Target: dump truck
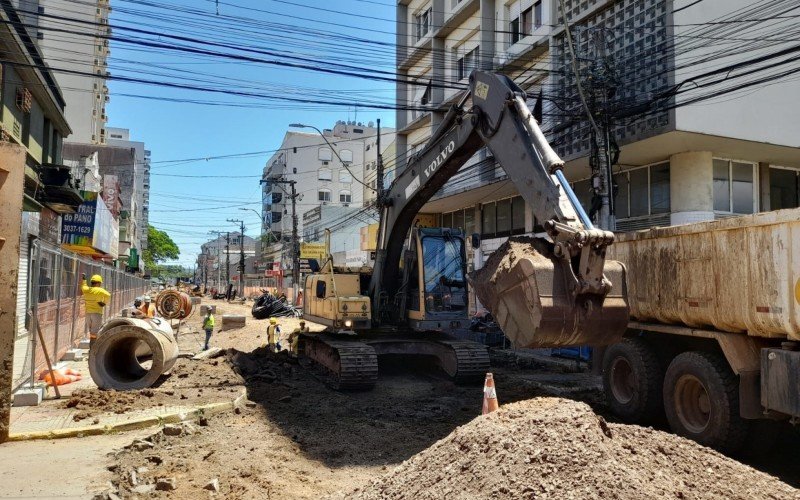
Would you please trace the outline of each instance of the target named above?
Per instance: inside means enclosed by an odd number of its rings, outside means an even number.
[[[718,449],[734,451],[742,445],[749,424],[757,419],[797,419],[800,415],[800,209],[790,209],[712,221],[617,234],[617,241],[608,250],[608,256],[626,267],[627,295],[631,318],[623,341],[606,349],[603,361],[603,380],[611,410],[630,423],[650,423],[665,415],[672,431]]]
[[[470,326],[464,233],[454,228],[424,228],[414,225],[420,210],[482,147],[490,150],[548,232],[547,252],[533,264],[536,272],[528,277],[533,290],[549,296],[545,301],[530,301],[511,313],[521,319],[530,316],[539,318],[535,336],[542,342],[567,345],[596,342],[601,335],[608,344],[623,338],[629,312],[620,288],[624,282],[624,266],[606,260],[606,248],[614,242],[614,234],[594,227],[563,174],[564,163],[549,145],[526,103],[527,95],[505,75],[475,70],[470,76],[469,90],[450,108],[425,146],[409,160],[387,191],[378,195],[380,217],[375,264],[370,270],[337,270],[329,258],[319,273],[307,276],[304,286],[304,317],[329,327],[324,335],[308,334],[300,336],[300,352],[326,370],[331,385],[340,389],[370,389],[377,380],[379,355],[433,357],[455,381],[481,380],[488,368],[488,354],[484,345],[457,339],[453,334]],[[554,288],[563,292],[556,304],[550,299]]]

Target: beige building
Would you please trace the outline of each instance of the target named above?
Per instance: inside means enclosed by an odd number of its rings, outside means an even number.
[[[38,15],[28,14],[29,23],[39,25],[36,34],[37,42],[48,65],[52,68],[57,81],[62,90],[66,104],[66,118],[73,131],[67,142],[87,144],[106,144],[108,138],[106,130],[107,117],[106,106],[110,99],[105,77],[109,74],[107,60],[110,55],[109,42],[111,31],[109,24],[110,0],[93,0],[77,2],[66,0],[19,0],[25,12],[37,12]],[[64,33],[64,29],[76,33]],[[75,74],[68,71],[82,73]]]
[[[616,229],[626,230],[704,220],[800,205],[800,126],[797,121],[800,102],[789,97],[800,94],[800,81],[787,79],[758,83],[759,79],[777,72],[752,61],[761,56],[774,57],[788,42],[745,43],[732,38],[758,38],[766,26],[718,23],[735,17],[759,19],[758,8],[743,0],[707,0],[682,9],[682,3],[663,0],[565,0],[581,82],[596,97],[598,88],[587,83],[603,67],[614,79],[601,88],[615,105],[611,132],[621,152],[613,166]],[[403,83],[397,85],[397,104],[417,109],[397,112],[398,169],[404,169],[408,156],[421,149],[445,112],[463,94],[471,70],[482,69],[506,73],[529,94],[532,108],[540,91],[544,95],[542,129],[567,164],[565,171],[587,210],[592,206],[593,172],[589,161],[592,142],[590,127],[576,89],[572,60],[558,0],[401,0],[397,7],[397,71]],[[477,154],[422,210],[439,216],[441,224],[483,235],[475,264],[481,265],[481,254],[493,251],[507,236],[536,230],[533,214],[487,151]],[[792,21],[788,19],[769,24],[771,34]],[[735,85],[748,85],[749,93],[736,89]],[[738,62],[740,69],[729,69]]]

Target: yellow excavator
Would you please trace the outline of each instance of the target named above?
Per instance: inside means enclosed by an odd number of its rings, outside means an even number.
[[[501,324],[533,325],[534,346],[554,346],[614,343],[622,338],[628,319],[628,307],[624,293],[609,294],[615,282],[619,288],[624,282],[624,268],[618,263],[605,261],[606,248],[615,241],[612,233],[594,228],[563,174],[563,162],[552,150],[527,106],[525,93],[505,75],[475,70],[470,77],[470,87],[458,104],[452,106],[424,148],[412,157],[378,202],[380,217],[375,263],[372,269],[336,269],[330,257],[318,273],[307,276],[304,286],[304,318],[328,326],[326,333],[301,336],[301,354],[326,369],[332,386],[339,389],[371,389],[378,377],[378,358],[382,355],[430,356],[457,383],[481,380],[489,365],[488,351],[482,344],[457,339],[452,333],[469,327],[465,235],[456,228],[422,228],[414,223],[423,205],[482,147],[488,148],[546,229],[548,253],[519,278],[519,294],[508,294],[518,283],[501,283],[503,296],[514,295],[515,300],[503,300]]]

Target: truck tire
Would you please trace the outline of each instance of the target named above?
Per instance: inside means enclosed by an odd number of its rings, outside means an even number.
[[[652,346],[641,338],[625,338],[622,342],[609,346],[603,359],[603,383],[607,401],[613,413],[628,423],[650,422],[657,419],[662,413],[663,368]]]
[[[663,391],[665,412],[671,429],[677,434],[694,440],[701,444],[729,453],[734,453],[742,447],[747,434],[747,423],[739,415],[739,386],[738,379],[722,356],[712,353],[691,351],[682,353],[674,358],[665,374]]]

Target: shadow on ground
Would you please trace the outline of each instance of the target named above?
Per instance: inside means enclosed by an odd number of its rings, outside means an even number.
[[[387,357],[380,360],[379,380],[373,390],[362,392],[338,392],[326,387],[323,374],[283,355],[274,355],[262,348],[249,353],[230,351],[227,356],[245,380],[249,399],[257,404],[271,422],[279,426],[284,434],[291,437],[310,458],[317,460],[332,468],[356,465],[385,465],[398,463],[421,451],[480,414],[482,406],[482,385],[460,386],[446,379],[443,373],[424,359],[395,358]],[[494,367],[499,399],[502,404],[548,394],[571,397],[596,405],[601,399],[597,389],[560,393],[543,390],[541,383],[525,378],[531,374],[509,367]],[[550,374],[549,385],[569,387],[576,384],[569,380],[581,374]]]

